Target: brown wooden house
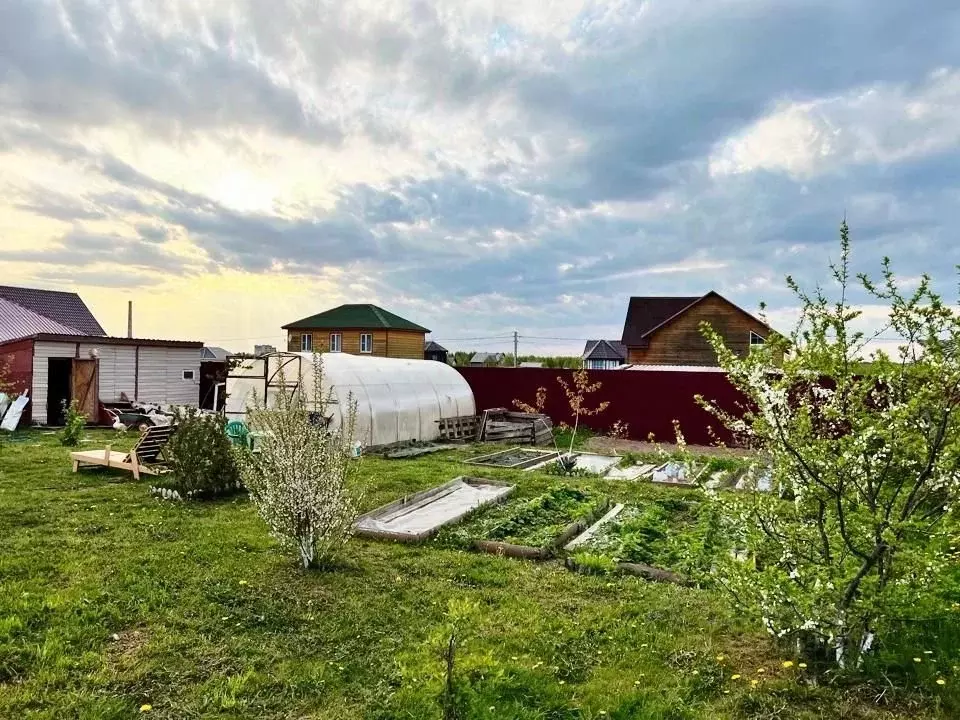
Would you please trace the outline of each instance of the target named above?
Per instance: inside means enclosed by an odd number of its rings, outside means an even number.
[[[717,366],[716,355],[700,329],[701,322],[708,322],[724,339],[728,347],[738,354],[745,355],[752,345],[761,345],[773,331],[768,325],[712,290],[701,297],[631,297],[621,341],[627,350],[627,362],[631,364],[644,364]]]
[[[425,337],[429,330],[373,304],[346,304],[283,326],[287,333],[287,350],[298,352],[341,352],[359,355],[368,354],[381,357],[416,359],[424,359]]]

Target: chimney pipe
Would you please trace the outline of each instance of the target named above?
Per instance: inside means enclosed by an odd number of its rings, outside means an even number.
[[[132,301],[128,301],[128,312],[127,335],[128,338],[133,338],[133,305]]]

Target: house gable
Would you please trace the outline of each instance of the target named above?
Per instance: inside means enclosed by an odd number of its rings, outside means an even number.
[[[72,330],[71,334],[83,335],[106,336],[105,331],[79,296],[75,293],[8,286],[0,286],[0,298]],[[38,332],[49,332],[46,330],[38,330]]]
[[[700,329],[701,323],[707,322],[722,336],[727,346],[737,354],[744,355],[750,350],[751,333],[765,339],[772,331],[768,325],[712,290],[703,296],[695,299],[670,316],[662,319],[656,324],[625,326],[624,337],[629,337],[633,340],[628,345],[628,362],[643,364],[670,364],[715,366],[717,362],[716,355]],[[645,298],[632,298],[631,306],[635,300],[648,300]],[[628,312],[628,324],[631,319]]]

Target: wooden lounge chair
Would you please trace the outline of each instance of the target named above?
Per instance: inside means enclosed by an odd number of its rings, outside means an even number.
[[[159,475],[169,471],[161,459],[161,455],[175,428],[171,426],[151,426],[145,430],[134,447],[129,453],[113,452],[110,445],[103,450],[71,452],[70,456],[73,462],[73,472],[77,472],[81,466],[102,466],[132,471],[135,480],[139,480],[141,473],[152,475]]]

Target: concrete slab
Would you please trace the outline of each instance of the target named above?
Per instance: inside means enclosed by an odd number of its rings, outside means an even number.
[[[423,540],[432,536],[442,527],[456,522],[474,510],[486,504],[503,500],[514,490],[515,486],[484,479],[460,477],[438,487],[409,496],[362,515],[355,524],[356,533],[363,536],[411,542]]]

